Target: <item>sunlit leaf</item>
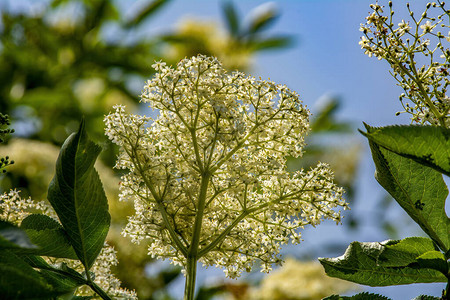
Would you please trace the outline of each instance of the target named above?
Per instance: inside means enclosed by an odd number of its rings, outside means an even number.
[[[387,286],[416,283],[447,282],[446,276],[440,272],[433,269],[414,267],[386,267],[378,264],[378,259],[384,248],[383,243],[374,242],[368,243],[354,242],[350,244],[343,256],[335,258],[319,258],[320,262],[324,266],[326,273],[330,276],[370,286]]]
[[[400,205],[408,214],[437,244],[446,253],[450,248],[450,221],[445,212],[445,202],[448,194],[448,190],[445,184],[441,173],[412,159],[401,156],[380,146],[369,138],[369,143],[376,168],[376,173],[375,177],[380,184]],[[367,134],[371,134],[375,129],[366,124]]]
[[[389,126],[378,128],[371,128],[370,132],[362,133],[373,142],[380,146],[405,157],[413,159],[417,162],[433,168],[440,172],[450,176],[450,129],[436,126]]]

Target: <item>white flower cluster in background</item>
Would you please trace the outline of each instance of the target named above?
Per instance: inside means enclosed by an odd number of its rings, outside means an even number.
[[[134,201],[136,214],[130,218],[124,233],[137,243],[143,239],[150,239],[149,254],[162,259],[169,258],[173,263],[186,267],[187,256],[193,256],[207,266],[214,265],[224,268],[225,275],[232,278],[238,277],[242,271],[250,271],[255,261],[260,260],[263,271],[270,271],[271,264],[280,262],[279,252],[281,244],[300,242],[301,236],[298,229],[310,224],[314,226],[326,218],[341,222],[340,208],[348,208],[342,197],[343,190],[333,183],[333,174],[327,165],[321,164],[309,171],[286,172],[286,156],[299,157],[302,153],[304,138],[309,128],[309,113],[300,100],[298,94],[281,85],[247,76],[240,72],[228,73],[214,57],[198,56],[179,62],[175,69],[162,62],[154,64],[157,74],[145,86],[141,101],[159,112],[155,121],[148,117],[126,113],[124,106],[116,106],[114,111],[105,118],[107,136],[121,148],[116,167],[128,170],[121,180],[121,199]]]
[[[359,289],[357,285],[351,282],[327,276],[322,266],[316,261],[299,261],[293,258],[288,258],[281,268],[275,270],[269,275],[263,279],[259,287],[250,290],[249,295],[244,299],[261,300],[310,300],[321,299],[331,295],[346,293]]]
[[[48,203],[43,201],[38,202],[31,199],[22,199],[18,190],[11,190],[10,192],[0,195],[0,219],[11,223],[15,225],[19,226],[22,220],[32,213],[40,213],[58,220],[56,213]],[[118,262],[115,251],[111,246],[105,243],[99,255],[93,265],[90,271],[95,274],[94,282],[104,290],[109,295],[116,299],[137,299],[136,292],[127,290],[120,287],[121,282],[111,272],[111,267],[117,265]],[[85,270],[80,261],[61,258],[44,257],[48,263],[56,265],[63,263],[81,273]],[[88,296],[97,297],[96,293],[87,286],[80,286],[75,293],[76,296]]]
[[[378,4],[370,4],[373,11],[366,19],[368,21],[359,28],[364,34],[359,43],[369,57],[374,56],[380,59],[385,59],[391,66],[393,76],[405,91],[399,98],[406,112],[412,114],[412,121],[421,124],[427,123],[450,128],[450,99],[447,95],[447,89],[449,85],[450,52],[449,48],[450,38],[450,12],[444,8],[444,3],[440,1],[427,4],[425,10],[420,16],[416,16],[408,3],[409,20],[394,20],[394,12],[391,0],[389,6],[389,16],[384,15],[383,7]]]

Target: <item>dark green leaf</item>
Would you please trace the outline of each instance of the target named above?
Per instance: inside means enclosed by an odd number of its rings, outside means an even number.
[[[48,198],[59,218],[78,257],[87,269],[91,267],[103,246],[109,228],[110,220],[107,200],[99,177],[93,166],[97,157],[101,150],[99,146],[89,140],[84,128],[84,121],[82,121],[78,132],[73,134],[67,139],[62,147],[56,166],[56,174],[49,186]]]
[[[438,297],[431,296],[425,295],[421,295],[419,296],[418,296],[412,299],[413,300],[439,300],[442,298]]]
[[[38,247],[31,242],[25,231],[6,221],[0,220],[0,249],[12,249],[16,248],[25,249],[37,249]]]
[[[416,261],[419,256],[430,251],[434,251],[437,250],[434,242],[430,239],[422,237],[409,237],[399,241],[390,241],[386,243],[384,249],[380,255],[378,259],[378,263],[383,266],[388,267],[399,267],[406,266]]]
[[[139,25],[142,21],[154,13],[164,5],[170,1],[167,0],[155,0],[151,2],[150,2],[144,7],[140,9],[139,13],[138,13],[134,16],[128,20],[126,21],[125,26],[127,27],[131,27]]]
[[[420,255],[417,259],[418,265],[422,268],[428,268],[437,270],[443,273],[443,274],[447,274],[448,272],[448,266],[447,261],[443,253],[439,251],[430,251]]]
[[[433,168],[440,172],[450,176],[450,129],[436,126],[389,126],[378,128],[371,128],[369,133],[362,133],[373,142],[380,146],[405,157],[413,159],[417,162]]]
[[[376,294],[365,292],[350,296],[344,296],[334,295],[321,299],[324,300],[391,300],[390,298],[377,294]]]
[[[65,263],[61,263],[58,265],[49,265],[42,257],[34,255],[24,255],[20,257],[32,267],[42,270],[49,271],[59,274],[65,277],[69,278],[79,285],[85,284],[87,279],[79,273],[73,269],[68,267]]]
[[[399,155],[384,148],[369,139],[369,143],[376,168],[376,173],[375,177],[380,184],[400,205],[409,215],[438,245],[445,252],[450,249],[450,221],[445,212],[445,201],[448,194],[448,190],[440,173],[413,160]],[[375,130],[371,126],[365,125],[369,135]]]
[[[375,242],[371,243],[352,242],[343,256],[336,258],[319,258],[320,262],[324,266],[326,273],[330,276],[370,286],[386,286],[416,283],[446,282],[447,278],[441,272],[431,269],[412,266],[410,267],[385,267],[378,264],[378,258],[384,249],[384,244]]]
[[[44,278],[40,273],[36,271],[29,265],[19,257],[12,252],[7,250],[0,250],[0,291],[1,299],[48,299],[57,295],[66,293],[69,291],[56,291]]]
[[[232,37],[238,37],[240,24],[239,23],[239,17],[234,5],[231,1],[224,1],[222,5],[222,10],[224,14],[226,22],[226,24],[230,33]]]
[[[39,251],[36,254],[61,258],[77,259],[77,255],[71,245],[64,229],[57,221],[45,215],[39,214],[31,214],[21,222],[21,228],[25,230],[27,234],[33,243],[40,247]]]

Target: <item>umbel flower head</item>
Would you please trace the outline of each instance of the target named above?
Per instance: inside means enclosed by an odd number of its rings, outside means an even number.
[[[416,15],[410,9],[410,5],[406,4],[409,14],[409,19],[397,23],[394,19],[393,2],[388,1],[389,13],[384,13],[383,7],[377,3],[369,5],[373,11],[366,19],[366,24],[361,24],[360,29],[364,34],[359,43],[361,47],[369,57],[373,56],[387,61],[392,67],[392,74],[398,83],[405,91],[399,96],[405,112],[410,113],[412,121],[422,124],[428,123],[434,125],[450,128],[450,99],[447,94],[447,90],[450,84],[449,76],[450,64],[450,32],[446,33],[450,26],[449,22],[450,12],[444,6],[444,2],[439,1],[427,4],[422,14]]]
[[[157,72],[153,79],[146,83],[141,100],[159,113],[156,119],[126,113],[124,106],[116,106],[114,112],[105,117],[107,136],[121,148],[116,167],[128,170],[121,180],[121,199],[134,201],[136,214],[130,218],[124,232],[136,242],[149,238],[149,255],[160,258],[167,258],[185,268],[188,260],[201,261],[205,266],[214,265],[223,268],[228,277],[238,277],[243,270],[249,271],[256,260],[260,260],[263,271],[269,271],[272,263],[280,263],[280,245],[290,242],[297,243],[302,239],[298,229],[310,224],[314,226],[326,218],[339,222],[341,217],[337,207],[348,207],[342,197],[342,190],[333,183],[333,175],[327,165],[321,164],[309,171],[286,172],[286,156],[301,156],[305,136],[309,128],[308,118],[309,113],[300,100],[298,94],[281,85],[247,76],[239,72],[227,73],[215,58],[198,56],[180,61],[175,69],[160,62],[153,65]]]

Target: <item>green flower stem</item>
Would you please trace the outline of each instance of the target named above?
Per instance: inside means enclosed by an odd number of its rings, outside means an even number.
[[[190,246],[188,250],[186,270],[186,278],[185,293],[184,300],[193,300],[194,298],[195,287],[196,273],[196,268],[198,257],[198,251],[203,217],[205,206],[208,186],[211,175],[208,173],[203,173],[202,176],[201,185],[200,189],[196,215],[194,226],[193,234]]]
[[[197,262],[197,258],[195,257],[188,257],[187,259],[186,272],[186,280],[185,287],[184,300],[193,300],[194,298],[195,290],[196,278]]]
[[[90,281],[87,285],[94,291],[104,300],[112,300],[112,298],[108,296],[106,292],[101,289],[97,284],[92,281]]]

